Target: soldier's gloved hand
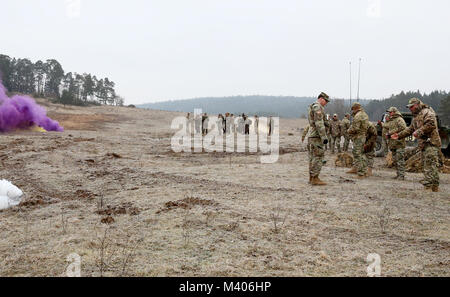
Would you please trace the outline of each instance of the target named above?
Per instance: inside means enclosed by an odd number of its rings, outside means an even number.
[[[327,145],[329,143],[328,139],[324,139],[323,142],[324,145]]]

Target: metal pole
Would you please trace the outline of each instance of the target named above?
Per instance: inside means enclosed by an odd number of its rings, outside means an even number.
[[[361,57],[359,60],[359,64],[358,79],[358,85],[357,100],[359,103],[360,95],[360,80],[361,64]]]
[[[352,64],[353,63],[349,62],[350,66],[350,107],[352,104]]]

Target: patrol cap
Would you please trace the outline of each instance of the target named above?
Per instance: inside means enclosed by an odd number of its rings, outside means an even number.
[[[338,117],[338,115],[336,114],[334,114],[333,117]]]
[[[387,112],[398,112],[398,109],[395,107],[389,107],[391,108],[387,109]]]
[[[357,108],[361,108],[361,104],[359,102],[355,102],[354,104],[353,102],[351,109],[355,109],[357,106]]]
[[[347,112],[345,116],[347,117],[349,117],[352,116],[348,113]]]
[[[422,101],[417,98],[413,98],[409,100],[409,104],[406,106],[409,108],[414,105],[417,104],[422,104]]]
[[[322,92],[321,92],[319,96],[318,97],[318,98],[322,98],[326,100],[328,102],[330,102],[330,98],[329,97],[326,93]]]

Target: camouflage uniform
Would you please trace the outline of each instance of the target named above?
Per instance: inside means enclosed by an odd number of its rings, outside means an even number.
[[[340,144],[341,140],[341,123],[339,120],[335,120],[334,117],[333,118],[330,122],[331,138],[331,145],[332,153],[335,153],[335,148],[337,147],[339,153],[341,153],[341,148]]]
[[[408,108],[419,103],[419,107],[414,114],[413,120],[410,126],[398,134],[398,138],[401,139],[405,138],[417,132],[418,143],[418,147],[422,152],[423,167],[425,179],[424,184],[425,188],[430,188],[438,191],[439,185],[439,174],[438,170],[439,160],[439,153],[441,145],[441,141],[438,130],[438,126],[436,116],[434,110],[430,107],[424,104],[418,98],[412,98],[409,102]]]
[[[324,119],[325,118],[324,107],[317,102],[316,102],[309,106],[308,114],[309,126],[310,126],[309,133],[308,143],[309,149],[309,172],[311,178],[317,178],[320,174],[324,159],[324,143],[327,139],[326,130]],[[326,97],[327,102],[328,101],[328,97],[325,93]]]
[[[350,137],[348,133],[347,132],[350,127],[351,124],[349,118],[348,120],[347,115],[341,122],[341,133],[344,138],[343,151],[345,152],[349,151],[348,150],[350,139]]]
[[[327,150],[331,148],[331,127],[329,117],[329,115],[327,114],[324,119],[324,122],[326,130],[326,135],[328,140],[328,144],[325,145],[325,150]]]
[[[375,125],[369,122],[369,123],[366,136],[366,141],[364,147],[364,154],[366,158],[368,168],[373,169],[374,165],[375,152],[377,137],[378,137],[377,132]]]
[[[406,143],[405,139],[398,140],[390,139],[388,141],[388,146],[392,153],[392,156],[397,169],[397,178],[404,179],[405,175],[405,151]],[[395,107],[391,107],[387,112],[396,112],[391,116],[389,116],[387,121],[383,126],[383,135],[389,136],[401,132],[407,128],[406,124],[400,112]]]
[[[308,124],[305,129],[304,127],[304,130],[302,136],[302,142],[303,142],[308,134],[309,130],[310,130],[310,126]]]
[[[364,155],[364,146],[366,142],[366,135],[369,124],[369,118],[368,116],[359,103],[353,103],[352,109],[354,114],[354,118],[348,133],[352,138],[353,144],[353,148],[354,166],[357,170],[357,174],[362,177],[366,175],[367,171],[367,161]],[[354,110],[357,106],[360,109]]]

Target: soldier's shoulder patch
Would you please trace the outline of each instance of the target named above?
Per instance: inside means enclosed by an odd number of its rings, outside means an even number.
[[[320,105],[316,103],[315,102],[312,106],[312,109],[316,112],[321,111]]]

